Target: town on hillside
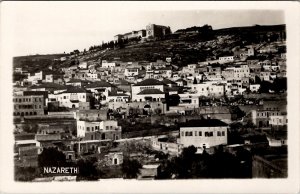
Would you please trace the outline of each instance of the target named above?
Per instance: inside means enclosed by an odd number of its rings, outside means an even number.
[[[287,178],[287,87],[286,64],[286,36],[285,25],[239,27],[215,30],[209,25],[191,27],[173,32],[169,26],[150,24],[144,28],[112,36],[112,41],[93,46],[82,51],[76,50],[63,54],[14,57],[13,80],[14,166],[16,181],[81,181],[111,179],[133,179],[144,180],[220,178]]]

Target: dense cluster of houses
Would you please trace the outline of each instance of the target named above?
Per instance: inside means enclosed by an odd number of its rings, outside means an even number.
[[[221,57],[184,66],[180,68],[172,63],[172,57],[168,57],[164,60],[151,61],[139,61],[125,62],[119,59],[94,61],[81,60],[79,64],[62,68],[60,73],[54,72],[51,68],[34,72],[28,72],[20,68],[13,69],[15,73],[25,75],[24,79],[14,82],[14,110],[13,114],[15,119],[54,119],[59,118],[74,119],[76,134],[72,134],[68,124],[64,125],[38,123],[38,129],[33,140],[16,140],[17,153],[20,158],[27,156],[23,153],[34,150],[38,155],[44,147],[57,147],[64,152],[69,160],[74,160],[76,156],[75,151],[79,154],[88,152],[101,153],[102,149],[112,142],[122,139],[122,128],[111,113],[115,112],[121,115],[124,120],[135,112],[139,115],[150,116],[158,115],[167,120],[168,115],[184,116],[191,112],[195,112],[207,119],[199,119],[187,120],[180,124],[179,137],[174,141],[169,141],[156,137],[151,140],[153,149],[178,155],[184,147],[192,145],[196,147],[201,151],[220,145],[227,145],[227,135],[231,118],[230,113],[226,107],[221,110],[212,109],[204,111],[203,106],[218,106],[214,104],[202,104],[203,99],[218,99],[231,98],[242,95],[249,95],[260,96],[261,81],[273,82],[276,78],[286,78],[286,64],[285,51],[280,52],[279,47],[283,46],[284,42],[277,42],[268,46],[256,45],[250,45],[239,51],[234,50],[234,55]],[[253,124],[261,128],[273,126],[277,128],[283,128],[287,126],[286,102],[261,100],[258,104],[248,103],[248,107],[244,107],[249,118]],[[113,164],[119,165],[123,159],[119,157],[120,153],[106,155]],[[270,145],[278,146],[287,144],[286,137],[282,139],[270,139]],[[151,26],[146,29],[150,31],[158,27]],[[16,124],[16,128],[21,127],[23,122]],[[169,122],[176,123],[176,118]],[[262,60],[262,56],[267,56]]]

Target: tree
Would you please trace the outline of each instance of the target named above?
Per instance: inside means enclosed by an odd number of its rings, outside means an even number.
[[[168,106],[177,106],[179,104],[180,100],[180,96],[178,94],[174,94],[169,96],[168,95],[167,102]]]
[[[156,107],[155,112],[157,115],[161,114],[162,111],[161,108],[157,108]]]
[[[262,81],[260,84],[259,92],[262,93],[269,93],[269,90],[272,89],[272,84],[270,82],[266,81]]]
[[[142,166],[139,161],[134,159],[132,160],[131,160],[127,158],[123,160],[122,169],[123,174],[124,178],[129,179],[137,178],[137,177],[140,172],[140,168],[142,168]]]
[[[193,84],[197,84],[197,80],[196,77],[194,77]]]
[[[81,52],[77,49],[72,52],[75,54],[79,54]]]
[[[177,174],[178,178],[192,178],[189,176],[191,176],[190,172],[191,172],[194,160],[195,162],[196,160],[196,156],[197,148],[193,147],[195,146],[190,146],[188,147],[183,149],[183,150],[180,156],[174,160],[175,162],[175,173]]]
[[[273,83],[272,88],[276,93],[280,92],[281,91],[286,91],[287,89],[287,79],[285,78],[276,78]]]
[[[57,166],[55,167],[65,166],[66,162],[66,158],[64,154],[60,151],[55,148],[44,148],[42,152],[38,157],[38,163],[39,167],[48,167]]]
[[[239,119],[245,116],[245,112],[241,110],[238,106],[231,106],[230,105],[229,110],[231,114],[236,114],[236,119]]]
[[[31,129],[30,125],[26,124],[22,127],[22,128],[24,132],[30,133],[31,132],[30,128]]]
[[[37,133],[38,127],[38,125],[36,124],[31,125],[29,124],[25,124],[23,127],[23,131],[27,133]]]
[[[91,158],[87,159],[80,159],[77,163],[78,168],[79,166],[79,173],[77,177],[77,180],[97,180],[98,178],[98,172],[95,164],[97,160],[96,158]]]
[[[15,175],[14,179],[17,181],[31,181],[37,177],[39,176],[39,169],[38,169],[34,167],[20,167],[15,165]]]

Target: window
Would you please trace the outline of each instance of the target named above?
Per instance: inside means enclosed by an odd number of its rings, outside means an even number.
[[[210,131],[209,136],[213,136],[213,132],[211,132]]]
[[[118,163],[118,159],[116,158],[114,158],[114,164],[117,165]]]
[[[202,136],[202,131],[199,131],[199,136]]]
[[[182,138],[184,136],[184,132],[182,132],[181,134]]]
[[[87,131],[90,131],[90,129],[91,128],[87,127]]]
[[[208,137],[209,136],[209,132],[205,132],[205,137]]]
[[[198,134],[196,130],[195,132],[195,136],[199,135]]]
[[[109,130],[109,126],[106,126],[106,130]]]
[[[225,131],[222,131],[222,136],[225,136]]]
[[[221,136],[221,132],[219,130],[217,133],[217,136]]]
[[[189,136],[189,132],[186,131],[185,134],[185,136]]]

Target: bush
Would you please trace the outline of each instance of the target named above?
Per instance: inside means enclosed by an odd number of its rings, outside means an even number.
[[[130,160],[131,159],[127,159],[129,158],[123,160],[122,168],[123,176],[124,178],[129,179],[137,178],[137,177],[140,172],[140,168],[142,168],[142,165],[138,162],[140,161],[133,159],[134,160]]]

